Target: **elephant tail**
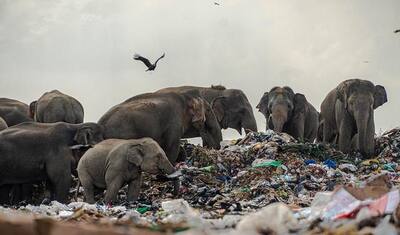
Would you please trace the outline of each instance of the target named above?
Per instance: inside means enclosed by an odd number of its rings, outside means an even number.
[[[322,142],[323,140],[323,133],[324,119],[323,121],[322,116],[320,112],[319,115],[319,122],[317,132],[317,142]]]
[[[78,197],[79,189],[81,185],[81,182],[78,177],[78,181],[75,194],[74,195],[74,199],[77,203],[78,199],[77,201]]]

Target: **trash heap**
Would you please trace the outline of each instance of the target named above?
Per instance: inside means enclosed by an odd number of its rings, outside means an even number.
[[[175,232],[184,230],[188,234],[195,234],[200,231],[204,234],[216,234],[223,232],[234,234],[253,234],[287,233],[302,234],[340,233],[344,234],[357,233],[369,234],[374,233],[395,234],[399,231],[400,210],[398,206],[399,202],[400,168],[400,129],[393,129],[376,138],[376,158],[365,160],[357,153],[345,154],[328,145],[317,143],[302,143],[283,133],[279,134],[270,130],[262,133],[251,132],[242,139],[225,143],[221,150],[208,149],[186,143],[181,144],[186,160],[176,166],[181,174],[180,178],[181,184],[179,197],[173,197],[173,183],[147,174],[144,178],[141,193],[138,202],[129,204],[124,202],[126,195],[126,188],[120,191],[119,196],[120,203],[112,206],[101,204],[90,205],[83,202],[82,188],[79,191],[77,201],[66,205],[55,202],[38,206],[27,205],[15,208],[0,208],[0,214],[11,214],[17,210],[21,213],[48,216],[57,220],[123,226],[146,229],[146,231]]]

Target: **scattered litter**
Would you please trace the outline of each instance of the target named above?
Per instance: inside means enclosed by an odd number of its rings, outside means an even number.
[[[287,134],[276,133],[271,130],[264,132],[250,132],[242,139],[224,142],[220,150],[208,149],[185,142],[181,145],[186,154],[186,161],[176,165],[177,172],[162,179],[144,173],[142,188],[138,201],[133,203],[126,202],[127,194],[127,186],[120,190],[117,202],[110,206],[102,202],[104,195],[100,192],[95,205],[83,202],[83,189],[70,191],[70,199],[77,192],[79,198],[66,205],[34,197],[36,203],[6,207],[0,207],[0,214],[21,214],[50,217],[55,220],[76,223],[112,224],[116,226],[127,225],[131,227],[161,232],[195,231],[200,229],[202,234],[218,234],[222,231],[228,234],[262,234],[280,233],[313,234],[335,234],[364,233],[389,234],[399,232],[400,220],[399,192],[400,178],[400,129],[394,129],[376,138],[376,156],[372,159],[363,159],[359,153],[345,154],[328,145],[317,143],[300,143]],[[178,179],[181,185],[178,200],[174,195],[173,179]],[[44,191],[43,187],[37,187],[37,191]],[[43,200],[47,204],[40,204]]]

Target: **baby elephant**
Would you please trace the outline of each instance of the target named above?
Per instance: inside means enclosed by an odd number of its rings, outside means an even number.
[[[101,142],[90,149],[83,155],[78,164],[78,175],[84,190],[85,199],[89,203],[94,203],[94,191],[95,187],[101,189],[106,189],[105,202],[110,203],[115,200],[118,192],[125,184],[128,184],[128,201],[136,201],[139,195],[141,184],[141,171],[153,174],[157,174],[162,173],[167,174],[171,174],[175,172],[175,168],[169,161],[166,155],[159,145],[152,138],[142,138],[140,139],[123,140],[121,139],[108,139]]]

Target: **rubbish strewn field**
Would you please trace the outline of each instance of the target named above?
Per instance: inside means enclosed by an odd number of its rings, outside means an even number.
[[[275,133],[271,130],[264,133],[250,133],[244,138],[236,141],[226,142],[222,150],[211,150],[185,143],[186,162],[178,164],[181,174],[181,190],[179,198],[173,198],[173,183],[146,175],[139,201],[132,204],[124,203],[125,191],[121,190],[119,196],[120,204],[111,206],[100,203],[92,205],[84,203],[81,187],[76,202],[74,198],[75,190],[71,188],[71,203],[66,205],[55,202],[48,202],[39,206],[25,205],[7,208],[0,208],[0,230],[16,234],[149,234],[178,232],[182,234],[245,234],[287,234],[398,234],[400,227],[400,197],[398,188],[400,184],[398,156],[400,152],[400,129],[394,129],[376,138],[376,158],[366,160],[357,154],[344,154],[328,146],[321,144],[299,143],[288,135]]]

